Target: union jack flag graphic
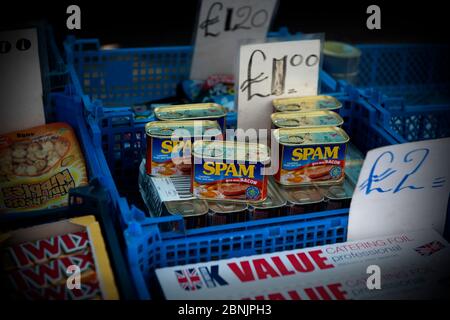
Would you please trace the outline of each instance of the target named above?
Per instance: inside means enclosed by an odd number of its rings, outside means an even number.
[[[202,281],[196,269],[194,268],[190,268],[188,269],[180,270],[176,270],[175,272],[177,279],[177,280],[181,287],[182,288],[187,291],[193,291],[198,290],[202,288]]]
[[[439,251],[445,247],[441,242],[437,241],[433,241],[429,243],[419,247],[415,248],[415,251],[419,253],[420,255],[425,256],[429,256],[433,254],[434,253]]]

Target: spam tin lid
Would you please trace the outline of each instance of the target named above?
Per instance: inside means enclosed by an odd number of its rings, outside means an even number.
[[[319,203],[324,201],[324,197],[317,187],[313,186],[309,186],[289,187],[279,186],[280,189],[289,203],[296,205],[302,205]]]
[[[322,194],[328,199],[333,200],[342,200],[351,199],[355,188],[355,185],[346,177],[343,182],[343,183],[336,185],[324,186],[320,186],[319,189]]]
[[[270,161],[270,154],[269,147],[262,144],[227,141],[214,141],[196,140],[193,145],[193,156],[200,158],[204,158],[214,160],[228,160],[241,162],[245,161],[266,163]]]
[[[279,144],[295,146],[300,145],[334,144],[345,143],[349,142],[349,138],[343,129],[336,127],[322,127],[320,128],[281,128],[274,130],[274,135]]]
[[[198,199],[191,200],[180,200],[164,202],[168,212],[173,215],[179,215],[184,217],[188,217],[206,215],[208,212],[208,206],[206,201]]]
[[[306,127],[310,128],[314,127],[335,126],[341,126],[344,122],[341,116],[336,113],[332,111],[314,111],[310,112],[279,112],[271,114],[271,119],[274,126],[278,128],[291,128]]]
[[[225,108],[219,104],[213,103],[202,103],[198,104],[194,104],[174,105],[168,106],[158,107],[154,109],[154,113],[157,119],[162,120],[178,120],[199,119],[203,119],[208,118],[215,119],[220,118],[226,116],[227,112]]]
[[[174,137],[186,137],[188,132],[191,137],[213,136],[217,136],[221,135],[221,130],[219,125],[217,121],[207,120],[185,120],[183,121],[155,121],[147,123],[145,127],[145,131],[148,136],[155,137],[170,137],[174,134],[176,130],[180,129],[184,129],[177,132],[178,134]]]
[[[278,186],[270,179],[269,178],[268,189],[267,198],[262,202],[257,203],[253,204],[252,202],[252,207],[256,209],[266,209],[279,208],[285,206],[287,202],[280,193],[279,189],[278,191]]]
[[[214,213],[235,213],[244,211],[248,209],[248,205],[246,203],[242,203],[229,201],[207,201],[210,210]]]
[[[291,111],[305,112],[319,110],[336,110],[342,107],[342,103],[335,98],[335,97],[323,95],[319,95],[317,96],[311,96],[290,98],[274,99],[273,102],[274,109],[278,112],[293,112]]]

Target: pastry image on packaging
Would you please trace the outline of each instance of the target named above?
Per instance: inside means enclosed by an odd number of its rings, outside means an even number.
[[[311,112],[279,112],[271,114],[272,126],[275,128],[311,128],[333,126],[341,126],[344,122],[340,115],[332,111],[313,111]]]
[[[311,96],[288,98],[274,99],[273,102],[274,112],[305,112],[323,110],[336,110],[342,107],[342,103],[335,98],[335,97],[323,95],[316,96]]]
[[[87,184],[88,180],[83,156],[72,127],[64,123],[54,123],[6,134],[0,135],[0,212],[29,211],[63,206],[67,205],[69,189]]]
[[[226,116],[227,112],[225,108],[219,104],[211,103],[201,103],[197,104],[173,105],[157,107],[154,110],[155,117],[159,120],[175,121],[182,120],[216,120],[221,128],[222,132],[225,132],[226,126]]]
[[[207,120],[184,120],[182,121],[156,121],[147,123],[145,127],[147,138],[146,172],[151,175],[168,177],[170,176],[191,175],[191,146],[194,140],[201,139],[216,140],[214,139],[222,140],[222,132],[217,121]],[[178,136],[175,132],[179,132]]]
[[[105,244],[100,227],[94,216],[84,216],[76,218],[38,225],[26,228],[4,231],[0,235],[0,246],[1,258],[0,262],[1,282],[5,285],[2,292],[4,296],[12,299],[39,300],[81,300],[94,299],[115,300],[119,298],[118,292]],[[81,288],[67,286],[76,268],[79,272]]]
[[[274,132],[275,139],[279,144],[279,168],[275,178],[278,183],[286,185],[330,184],[342,182],[344,175],[345,161],[347,145],[349,138],[345,132],[341,129],[336,127],[325,127],[323,128],[286,128],[276,129]]]
[[[259,144],[243,143],[227,141],[228,142],[218,141],[213,142],[203,141],[195,141],[193,148],[193,154],[194,168],[192,174],[192,182],[191,186],[193,195],[201,199],[214,200],[228,200],[246,202],[259,202],[264,200],[267,196],[267,175],[263,175],[263,170],[270,162],[269,147]]]

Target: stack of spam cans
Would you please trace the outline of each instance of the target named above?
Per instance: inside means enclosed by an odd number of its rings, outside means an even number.
[[[146,124],[147,142],[147,156],[141,164],[139,186],[143,198],[152,216],[174,215],[183,217],[185,228],[195,228],[241,222],[348,207],[352,196],[362,159],[355,148],[349,148],[349,137],[341,127],[344,120],[335,112],[343,105],[335,98],[327,95],[273,100],[274,112],[271,117],[274,130],[273,134],[279,147],[277,157],[270,158],[270,148],[263,144],[223,141],[224,135],[226,110],[219,105],[211,103],[157,107],[154,115],[159,121]],[[266,174],[266,170],[275,160],[279,171],[272,177]],[[352,160],[346,164],[347,153],[353,153]],[[350,177],[345,174],[346,169],[351,171]]]

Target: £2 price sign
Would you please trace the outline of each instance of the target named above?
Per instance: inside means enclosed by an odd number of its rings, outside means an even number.
[[[196,32],[194,53],[190,77],[192,79],[201,80],[215,74],[233,74],[236,55],[238,52],[240,41],[246,40],[257,41],[264,41],[270,25],[274,12],[276,8],[277,0],[203,0],[201,4]]]
[[[272,100],[276,98],[316,95],[318,91],[320,60],[320,40],[302,40],[293,41],[243,45],[240,50],[238,82],[238,127],[245,130],[250,129],[270,129],[270,115],[272,111]]]
[[[447,160],[450,155],[450,138],[445,139],[429,140],[380,148],[372,150],[368,153],[361,172],[351,205],[350,211],[348,237],[349,240],[356,240],[364,238],[427,228],[432,228],[442,234],[444,230],[450,187],[450,167]]]

